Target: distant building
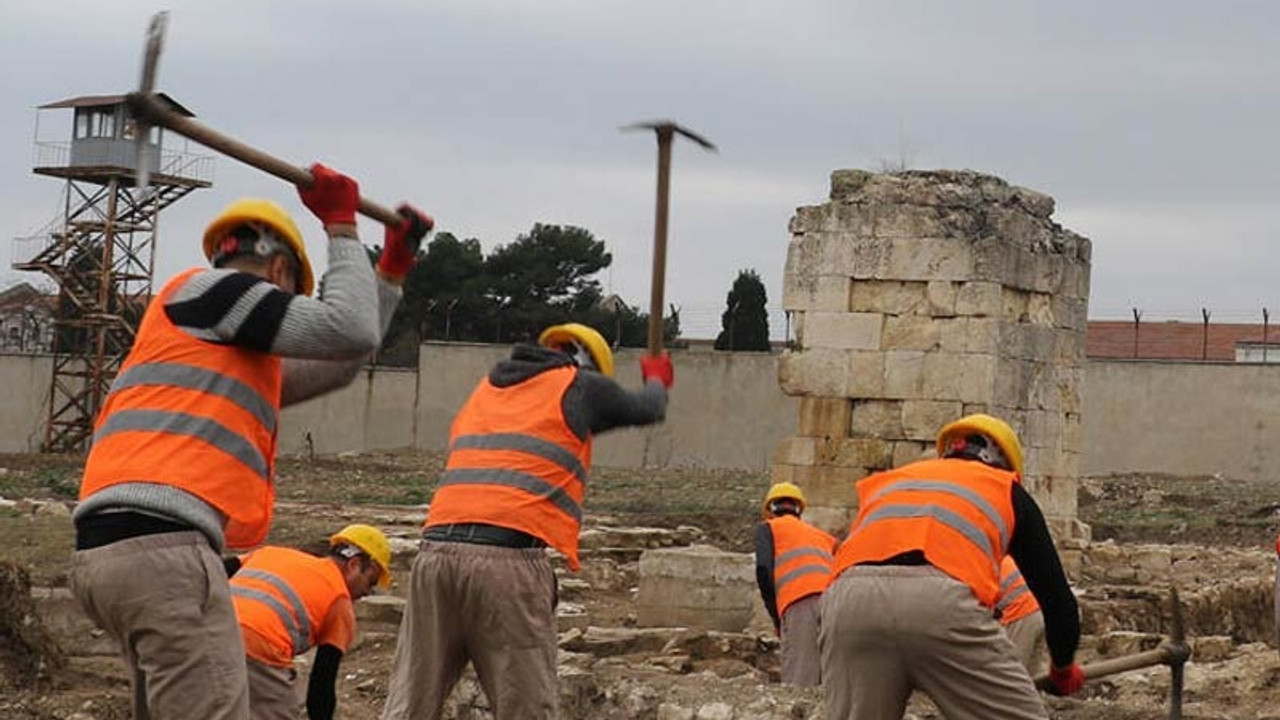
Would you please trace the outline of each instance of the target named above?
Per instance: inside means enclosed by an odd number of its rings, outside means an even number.
[[[1265,340],[1261,335],[1238,340],[1235,346],[1235,362],[1260,363],[1280,363],[1280,337],[1276,337],[1279,333],[1269,333]]]
[[[1263,348],[1267,348],[1267,362],[1280,362],[1280,330],[1260,324],[1209,323],[1169,321],[1134,322],[1130,321],[1094,321],[1087,324],[1087,357],[1097,359],[1129,359],[1240,362],[1262,362]],[[1268,337],[1264,346],[1264,334]]]
[[[0,352],[36,354],[53,352],[54,318],[57,300],[57,294],[46,294],[30,284],[23,281],[0,292]]]

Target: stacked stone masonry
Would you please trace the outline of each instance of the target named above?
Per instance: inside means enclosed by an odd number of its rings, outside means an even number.
[[[937,430],[947,422],[972,412],[987,412],[1007,420],[1019,433],[1026,455],[1026,482],[1060,536],[1076,526],[1076,486],[1081,445],[1081,399],[1091,248],[1089,240],[1052,222],[1053,198],[971,170],[877,174],[856,170],[834,171],[829,203],[799,208],[790,223],[791,236],[784,279],[783,306],[791,315],[795,344],[779,359],[779,380],[785,393],[801,397],[798,434],[781,442],[773,455],[773,480],[797,482],[810,498],[810,518],[831,529],[844,529],[856,508],[855,481],[871,472],[899,465],[930,453]]]

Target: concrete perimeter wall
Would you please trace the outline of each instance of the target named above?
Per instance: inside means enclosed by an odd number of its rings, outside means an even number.
[[[1280,479],[1280,365],[1179,363],[1132,361],[1090,361],[1085,365],[1082,476],[1137,471],[1186,475],[1219,473],[1233,479]],[[797,399],[784,396],[776,381],[776,357],[764,353],[675,352],[676,383],[667,424],[652,429],[619,431],[601,436],[596,445],[596,463],[608,466],[657,465],[731,467],[767,471],[773,447],[796,431]],[[421,372],[388,369],[364,370],[347,389],[285,410],[281,423],[280,448],[285,453],[308,453],[306,434],[311,433],[311,451],[324,456],[349,451],[407,448],[444,449],[452,416],[481,376],[510,350],[506,346],[429,344],[422,347]],[[0,355],[0,452],[35,452],[42,441],[52,364],[48,356]],[[624,351],[618,357],[618,378],[626,387],[638,387],[638,352]]]
[[[1186,363],[1146,361],[1092,361],[1087,364],[1084,403],[1082,475],[1141,472],[1195,475],[1219,473],[1227,478],[1280,481],[1280,364]]]
[[[604,466],[689,466],[767,469],[773,449],[779,440],[795,432],[798,400],[785,396],[777,385],[776,356],[766,353],[674,352],[675,382],[666,422],[655,427],[618,430],[601,435],[595,442],[593,463]],[[430,343],[421,346],[417,448],[445,449],[452,418],[477,383],[495,362],[510,354],[507,346]],[[623,350],[615,354],[616,378],[625,388],[640,388],[639,351]]]

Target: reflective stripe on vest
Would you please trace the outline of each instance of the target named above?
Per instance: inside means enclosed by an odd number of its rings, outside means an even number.
[[[978,493],[970,489],[946,481],[930,480],[904,480],[892,484],[869,497],[867,502],[874,502],[890,492],[918,491],[923,492],[940,492],[958,496],[974,505],[999,529],[1000,539],[999,554],[1008,546],[1009,531],[999,513]],[[960,519],[959,523],[968,526],[969,530],[963,530],[959,527],[956,528],[980,546],[986,544],[984,540],[976,540],[984,534],[971,524]]]
[[[832,536],[794,516],[783,515],[767,521],[772,537],[774,549],[773,577],[776,609],[779,617],[785,614],[790,605],[808,596],[819,594],[824,591],[832,573],[834,540]]]
[[[1015,600],[1029,592],[1029,588],[1024,585],[1010,593],[1004,594],[996,604],[996,608],[1002,612],[1008,608]]]
[[[463,435],[450,442],[450,449],[515,450],[532,454],[555,463],[569,471],[583,483],[587,482],[587,472],[579,460],[570,452],[555,444],[534,436],[514,433],[496,433],[483,435]]]
[[[287,631],[292,641],[292,654],[296,656],[309,649],[310,623],[306,609],[300,598],[288,584],[277,575],[259,570],[243,569],[236,575],[261,580],[269,584],[281,594],[289,604],[289,609],[275,597],[263,591],[232,585],[231,594],[264,603],[273,610]]]
[[[995,609],[1002,624],[1008,624],[1040,610],[1039,603],[1029,589],[1015,561],[1007,555],[1002,562],[1002,575]]]
[[[447,470],[441,477],[440,486],[473,484],[502,485],[520,489],[548,500],[578,523],[582,521],[582,510],[563,488],[557,487],[535,476],[515,471],[496,469],[464,469]]]
[[[982,530],[957,513],[946,508],[935,506],[901,505],[886,505],[866,515],[855,531],[882,520],[890,519],[929,518],[949,526],[961,534],[978,549],[989,557],[994,568],[996,564],[996,558],[1002,551],[1002,547],[993,546]]]
[[[775,583],[777,592],[781,592],[782,588],[793,581],[807,575],[818,573],[825,575],[831,575],[830,563],[834,560],[832,553],[810,548],[804,549],[794,550],[777,558],[776,563],[782,565],[799,557],[810,556],[820,559],[822,562],[803,565],[787,572],[777,579]]]
[[[579,372],[574,366],[549,368],[513,385],[498,387],[485,378],[481,381],[456,416],[452,427],[446,466],[429,507],[426,527],[458,523],[483,523],[520,531],[539,538],[566,556],[570,569],[578,570],[578,538],[583,516],[582,504],[590,465],[591,439],[578,437],[566,422],[562,408],[563,397]]]
[[[177,363],[153,362],[130,367],[115,378],[109,391],[113,393],[127,388],[146,385],[167,385],[188,388],[224,397],[252,413],[258,421],[272,432],[276,430],[278,415],[272,404],[251,387],[233,378],[205,369]]]
[[[201,270],[192,269],[175,276],[160,291],[145,311],[134,344],[114,381],[95,422],[93,441],[86,463],[80,494],[81,501],[104,489],[120,484],[149,483],[170,486],[199,498],[225,517],[223,531],[227,547],[235,550],[262,544],[270,525],[275,491],[273,480],[282,379],[281,358],[268,353],[198,339],[172,323],[165,309],[177,290]]]
[[[919,551],[931,565],[970,587],[981,604],[993,608],[999,592],[1000,565],[1014,530],[1014,513],[1011,496],[1016,475],[977,462],[955,459],[922,460],[896,469],[877,473],[857,482],[860,512],[852,524],[849,535],[836,554],[834,571],[838,574],[850,566],[881,561]]]
[[[214,420],[190,414],[151,410],[120,410],[107,417],[94,432],[94,442],[97,443],[115,433],[142,430],[198,438],[227,453],[246,465],[265,481],[270,481],[270,471],[266,460],[257,449],[240,435]]]
[[[293,657],[310,649],[324,633],[323,626],[338,599],[351,597],[341,569],[331,558],[314,556],[291,548],[264,546],[243,557],[243,566],[230,578],[230,589],[238,622],[246,638],[246,651],[257,660],[273,665],[286,666]]]

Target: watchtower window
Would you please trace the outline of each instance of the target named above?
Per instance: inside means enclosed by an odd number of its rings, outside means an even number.
[[[112,111],[94,111],[94,136],[104,138],[111,138],[115,136],[115,113]]]
[[[116,108],[111,108],[85,110],[77,113],[76,120],[76,139],[91,138],[116,138]]]

